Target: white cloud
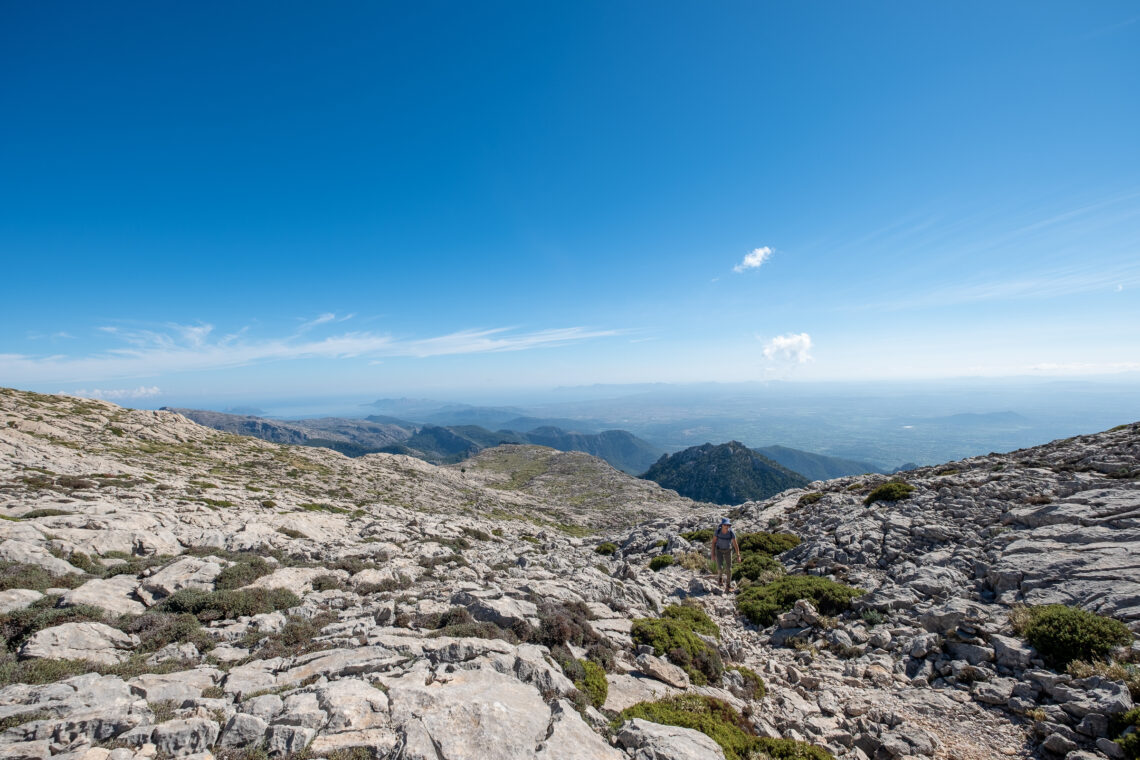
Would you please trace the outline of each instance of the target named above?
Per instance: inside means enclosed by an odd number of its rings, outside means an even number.
[[[1121,284],[1117,284],[1115,288],[1116,292],[1121,292],[1124,290],[1124,286]]]
[[[812,340],[809,334],[804,333],[776,336],[766,343],[763,350],[764,357],[770,360],[775,360],[779,359],[792,361],[802,364],[812,361],[811,351],[812,347]]]
[[[66,394],[75,396],[98,399],[109,400],[134,399],[147,398],[159,395],[161,392],[158,386],[140,386],[132,389],[106,389],[79,390]]]
[[[359,331],[318,338],[305,337],[303,329],[284,337],[253,339],[247,337],[244,330],[218,338],[211,338],[212,325],[185,326],[168,324],[163,330],[105,327],[99,329],[123,342],[121,347],[85,356],[0,354],[0,376],[9,384],[105,381],[118,378],[147,378],[175,372],[222,369],[283,360],[403,357],[426,357],[463,354],[507,352],[559,346],[621,334],[615,330],[593,330],[581,327],[558,328],[519,333],[516,328],[465,330],[426,339],[396,339],[388,335]]]
[[[755,249],[747,254],[740,263],[733,267],[733,271],[737,273],[741,273],[747,270],[758,268],[766,262],[773,255],[773,248],[766,246]]]

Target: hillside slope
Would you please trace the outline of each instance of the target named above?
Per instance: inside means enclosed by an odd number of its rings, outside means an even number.
[[[635,475],[643,472],[662,454],[657,448],[625,431],[609,430],[598,433],[573,432],[549,425],[530,425],[541,420],[513,419],[526,429],[505,429],[493,431],[475,424],[438,425],[413,423],[390,417],[374,416],[365,419],[319,418],[291,421],[283,421],[202,410],[164,407],[161,411],[175,412],[203,425],[225,432],[250,436],[277,443],[325,447],[353,457],[374,453],[400,454],[415,457],[434,464],[451,464],[472,456],[483,449],[506,443],[529,443],[565,451],[580,451],[600,457],[622,471]]]
[[[734,441],[721,445],[705,444],[662,457],[641,476],[691,499],[727,505],[737,504],[750,500],[763,499],[788,489],[807,485],[808,479]]]
[[[774,445],[752,449],[761,455],[806,478],[810,481],[825,480],[853,475],[886,471],[873,463],[812,453],[788,447]]]
[[[684,703],[641,705],[636,714],[676,722],[682,706],[709,706],[728,723],[699,723],[727,745],[787,758],[1052,758],[1087,760],[1117,753],[1109,720],[1133,705],[1127,664],[1082,664],[1070,675],[1031,648],[1010,625],[1018,605],[1060,600],[1115,616],[1139,630],[1140,424],[1029,449],[904,473],[914,490],[905,500],[864,502],[888,478],[874,474],[819,483],[726,510],[648,499],[669,494],[589,457],[527,446],[489,448],[469,462],[441,469],[407,457],[377,455],[352,460],[327,450],[277,445],[209,430],[171,413],[130,411],[101,402],[0,390],[0,718],[0,753],[9,758],[87,760],[308,755],[331,758],[510,758],[633,760],[648,757],[720,757],[706,735],[621,715],[636,704],[684,696]],[[706,546],[685,538],[730,513],[741,533],[778,527],[803,539],[738,596],[715,593],[705,566]],[[792,595],[772,624],[747,623],[736,602],[811,578],[847,581],[867,591],[848,609],[820,610]],[[621,526],[639,492],[646,494],[646,523],[610,530],[604,549],[552,523],[573,518]],[[600,495],[576,506],[563,503],[590,490]],[[1109,656],[1128,658],[1128,642]]]

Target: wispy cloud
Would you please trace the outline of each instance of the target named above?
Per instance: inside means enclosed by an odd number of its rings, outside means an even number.
[[[8,383],[78,382],[139,377],[154,377],[177,372],[224,369],[268,362],[310,359],[333,359],[400,357],[427,357],[463,354],[508,352],[560,346],[617,335],[622,331],[569,327],[526,332],[513,328],[465,330],[425,339],[398,339],[388,335],[358,330],[314,339],[301,329],[286,337],[250,339],[245,330],[213,338],[213,325],[201,324],[192,326],[166,325],[159,329],[131,329],[113,326],[102,328],[102,332],[119,340],[123,346],[84,356],[62,355],[34,356],[18,354],[0,354],[0,376]]]
[[[787,360],[802,364],[812,361],[811,351],[813,344],[809,333],[800,333],[777,336],[768,341],[763,348],[763,356],[770,360]]]
[[[757,248],[745,255],[742,261],[733,267],[733,271],[737,273],[742,273],[748,270],[758,268],[764,264],[774,253],[771,247],[766,246]]]
[[[64,331],[59,331],[52,333],[32,333],[27,335],[27,340],[40,340],[44,339],[57,340],[73,340],[76,336]]]
[[[1041,272],[1034,276],[984,280],[976,277],[905,297],[895,297],[885,301],[867,303],[862,308],[881,309],[889,311],[925,307],[938,307],[997,300],[1039,299],[1106,291],[1122,292],[1126,287],[1140,286],[1140,266],[1131,264],[1110,270],[1099,270],[1077,265],[1057,268]]]
[[[1027,367],[1031,371],[1052,374],[1111,374],[1125,372],[1140,371],[1140,362],[1043,362]]]
[[[160,395],[161,391],[158,386],[140,386],[135,388],[121,389],[106,389],[78,390],[66,394],[81,397],[108,400],[114,400],[148,398]]]
[[[344,322],[353,318],[356,314],[350,314],[338,317],[335,313],[324,313],[312,319],[302,322],[297,332],[304,332],[323,324]]]

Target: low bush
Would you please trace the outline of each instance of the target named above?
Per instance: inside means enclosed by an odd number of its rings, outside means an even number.
[[[899,501],[910,497],[916,489],[911,485],[902,481],[890,481],[873,489],[866,497],[863,503],[868,506],[879,501]]]
[[[823,498],[823,494],[819,492],[812,492],[802,495],[797,501],[797,506],[800,507],[808,506],[818,502]]]
[[[761,553],[750,553],[743,556],[742,561],[733,568],[732,578],[735,582],[745,577],[752,581],[773,579],[783,572],[783,566],[769,555]]]
[[[148,653],[156,651],[172,643],[193,643],[201,653],[214,647],[214,641],[202,627],[198,618],[191,614],[180,614],[149,611],[141,615],[119,622],[118,627],[128,633],[138,635],[140,639],[139,652]]]
[[[773,760],[831,760],[832,756],[820,747],[790,740],[762,738],[755,736],[751,723],[727,703],[710,697],[695,695],[679,695],[654,702],[642,702],[623,710],[611,724],[614,730],[626,721],[637,718],[657,723],[697,730],[707,735],[721,747],[727,760],[747,760],[764,756]]]
[[[1127,760],[1140,760],[1140,706],[1126,712],[1110,717],[1110,734],[1116,736],[1114,740],[1119,746]]]
[[[605,701],[605,697],[610,695],[610,686],[605,679],[605,670],[600,664],[586,660],[574,660],[579,665],[572,677],[568,672],[567,677],[573,681],[573,686],[586,696],[587,700],[600,711]]]
[[[790,533],[755,532],[739,535],[738,542],[742,553],[761,553],[772,556],[778,555],[799,545],[801,541],[799,537]]]
[[[749,621],[761,626],[771,625],[780,613],[790,610],[798,599],[806,599],[812,602],[819,612],[825,615],[836,615],[849,609],[852,600],[862,594],[862,590],[816,576],[795,575],[781,577],[767,584],[750,586],[737,596],[737,608]]]
[[[742,666],[731,666],[727,669],[737,672],[743,678],[744,686],[750,700],[757,700],[766,697],[766,686],[762,678],[754,671],[749,668]]]
[[[435,630],[451,626],[471,624],[475,622],[469,611],[465,607],[454,606],[444,612],[416,614],[412,620],[414,627]]]
[[[718,682],[723,672],[723,663],[716,649],[697,636],[688,620],[671,617],[657,618],[640,618],[633,621],[631,634],[634,644],[652,646],[656,656],[667,656],[671,662],[685,670],[694,684],[700,686]]]
[[[489,622],[470,622],[450,625],[441,628],[428,635],[433,638],[442,637],[496,639],[505,641],[513,645],[520,643],[520,639],[513,631],[501,628]]]
[[[260,642],[260,646],[256,650],[254,656],[259,659],[268,659],[278,657],[292,657],[301,654],[329,648],[331,644],[327,642],[316,642],[315,640],[326,626],[338,619],[336,613],[326,612],[311,618],[290,615],[281,631],[265,635],[255,632],[249,634],[243,644],[252,647]]]
[[[614,542],[604,542],[595,547],[595,551],[597,554],[611,556],[617,552],[619,548]]]
[[[344,590],[345,586],[344,583],[339,576],[332,574],[325,574],[317,577],[312,580],[311,585],[315,592],[320,592],[338,590]]]
[[[668,605],[662,612],[663,617],[683,622],[693,632],[720,638],[720,628],[707,614],[702,608],[694,604]]]
[[[1079,660],[1074,660],[1067,665],[1066,672],[1076,678],[1085,678],[1096,675],[1111,681],[1121,681],[1126,684],[1135,703],[1140,703],[1140,667],[1136,664],[1097,660],[1090,662]]]
[[[12,654],[4,650],[0,654],[0,687],[16,683],[35,685],[53,683],[72,677],[92,672],[92,663],[82,660],[33,659],[20,661]]]
[[[54,606],[59,597],[44,597],[28,607],[0,614],[0,637],[6,641],[9,650],[16,652],[28,637],[43,629],[66,623],[79,622],[104,622],[104,611],[97,607],[86,605],[58,608]]]
[[[92,480],[78,476],[64,475],[56,478],[56,484],[62,487],[72,489],[86,489],[96,487],[97,484]]]
[[[15,589],[29,589],[42,592],[49,588],[74,588],[86,581],[82,576],[76,573],[72,573],[62,576],[54,575],[38,565],[30,565],[8,562],[0,562],[0,591]]]
[[[298,606],[302,601],[291,591],[279,588],[273,589],[254,588],[233,590],[207,591],[196,589],[182,589],[169,596],[156,607],[159,611],[192,614],[203,622],[221,619],[234,619],[238,617],[267,613]]]
[[[866,625],[873,627],[881,624],[885,621],[885,617],[882,612],[874,609],[867,609],[862,612],[861,618]]]
[[[672,554],[663,554],[652,558],[649,564],[649,568],[654,571],[658,571],[662,569],[673,565],[675,560]]]
[[[681,537],[690,542],[695,543],[707,543],[711,541],[714,531],[711,529],[699,529],[699,530],[683,533],[682,532]]]
[[[257,579],[273,572],[273,568],[263,557],[253,554],[245,554],[235,563],[224,568],[215,580],[215,589],[220,590],[230,590],[240,588],[247,585]]]
[[[1132,634],[1122,622],[1074,607],[1058,604],[1022,608],[1009,617],[1016,633],[1033,645],[1048,664],[1056,668],[1064,668],[1075,660],[1091,661],[1106,658],[1115,648],[1132,643]]]
[[[23,519],[34,519],[43,517],[64,516],[74,514],[73,512],[58,509],[48,508],[42,508],[40,509],[34,509],[20,516]]]

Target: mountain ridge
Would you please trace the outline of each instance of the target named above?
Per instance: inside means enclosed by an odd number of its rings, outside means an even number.
[[[728,505],[769,497],[787,489],[804,486],[809,482],[807,478],[790,470],[736,441],[716,445],[708,443],[663,456],[641,476],[696,500]]]

